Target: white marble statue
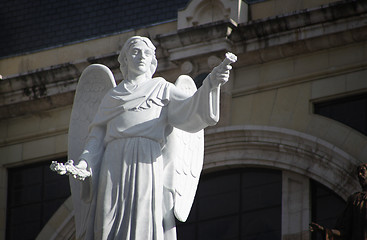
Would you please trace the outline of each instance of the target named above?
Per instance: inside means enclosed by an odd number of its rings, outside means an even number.
[[[227,58],[211,72],[197,91],[193,80],[188,76],[180,76],[174,85],[159,77],[151,78],[157,67],[154,44],[147,38],[137,36],[128,39],[122,49],[118,59],[124,79],[117,87],[112,73],[106,66],[95,64],[87,67],[79,80],[72,112],[69,133],[69,158],[78,160],[76,165],[70,160],[65,165],[54,162],[50,167],[61,174],[69,174],[78,180],[71,178],[71,184],[74,207],[77,239],[167,240],[176,240],[175,217],[181,221],[185,221],[189,214],[202,168],[204,147],[203,136],[203,128],[218,123],[219,117],[219,102],[220,86],[229,80],[230,64],[237,60],[233,54],[227,53]]]

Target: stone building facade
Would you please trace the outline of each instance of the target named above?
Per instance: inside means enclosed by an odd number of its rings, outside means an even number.
[[[367,159],[367,1],[305,0],[266,0],[262,1],[220,0],[156,1],[134,5],[133,1],[126,1],[121,6],[110,0],[107,5],[91,2],[87,5],[80,1],[67,5],[55,0],[53,7],[41,5],[17,7],[9,4],[1,39],[0,56],[0,186],[0,239],[14,239],[22,224],[38,221],[24,213],[29,205],[46,209],[42,215],[43,223],[28,230],[39,239],[74,239],[73,207],[68,194],[54,194],[56,199],[27,201],[40,192],[57,189],[66,184],[58,182],[45,170],[49,160],[66,160],[68,125],[77,81],[84,68],[93,63],[102,63],[112,70],[117,81],[122,81],[117,56],[124,41],[134,35],[148,36],[157,48],[158,69],[155,75],[174,82],[180,74],[191,75],[198,83],[223,57],[225,52],[230,51],[238,55],[238,62],[233,65],[230,82],[223,87],[221,99],[221,119],[217,126],[206,129],[204,169],[196,201],[187,224],[178,224],[179,238],[184,239],[317,239],[308,232],[308,225],[312,220],[332,224],[348,196],[360,188],[353,169]],[[45,184],[46,179],[52,179],[54,186]],[[42,178],[36,182],[34,173]],[[38,29],[31,24],[40,24]]]

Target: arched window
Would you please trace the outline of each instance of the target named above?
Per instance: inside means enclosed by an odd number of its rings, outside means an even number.
[[[211,239],[222,240],[249,239],[266,240],[270,239],[274,240],[281,239],[281,208],[282,176],[281,171],[276,170],[252,168],[244,168],[235,170],[227,171],[205,175],[201,179],[193,207],[188,220],[186,223],[178,223],[177,230],[179,240],[202,240]]]
[[[311,180],[310,184],[311,190],[311,207],[312,205],[311,217],[312,221],[332,229],[335,225],[337,220],[340,216],[342,212],[346,205],[345,201],[331,190],[330,189],[315,181]],[[312,236],[312,240],[322,240],[321,234],[314,233]]]
[[[6,239],[13,239],[20,240],[35,239],[40,231],[60,206],[70,195],[69,180],[67,176],[60,176],[50,170],[50,166],[51,160],[46,162],[31,164],[25,166],[10,168],[8,170],[8,191],[7,214],[7,220]],[[55,159],[59,162],[65,162],[67,158]]]

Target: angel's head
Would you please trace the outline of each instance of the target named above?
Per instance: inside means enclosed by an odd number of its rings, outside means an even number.
[[[147,59],[151,59],[151,63],[148,63],[149,67],[148,65],[145,73],[148,78],[151,78],[155,72],[157,67],[157,60],[155,54],[155,49],[156,49],[152,42],[147,38],[145,37],[135,36],[130,38],[125,42],[125,43],[122,49],[118,58],[118,62],[120,63],[120,69],[122,73],[124,78],[128,77],[129,68],[129,64],[128,57],[131,57],[132,54],[134,54],[134,51],[141,50],[142,48],[146,48],[146,49],[145,53],[143,50],[142,54],[150,54],[149,58]],[[131,65],[130,68],[131,70]]]

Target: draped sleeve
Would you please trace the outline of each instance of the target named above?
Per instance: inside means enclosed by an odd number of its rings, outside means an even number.
[[[104,140],[106,132],[106,122],[114,116],[112,115],[117,113],[116,109],[112,114],[106,114],[106,109],[105,111],[101,111],[107,103],[111,101],[110,98],[111,92],[114,90],[110,90],[104,97],[92,122],[89,126],[89,132],[85,144],[84,149],[82,153],[79,158],[81,160],[85,160],[88,164],[88,168],[92,173],[92,177],[96,179],[97,172],[99,168],[100,163],[105,147]]]
[[[168,119],[168,123],[175,127],[188,132],[196,132],[208,126],[215,125],[219,120],[219,107],[220,85],[213,85],[211,82],[209,76],[203,80],[203,85],[191,96],[186,95],[172,84],[170,86],[168,90],[169,92]]]

